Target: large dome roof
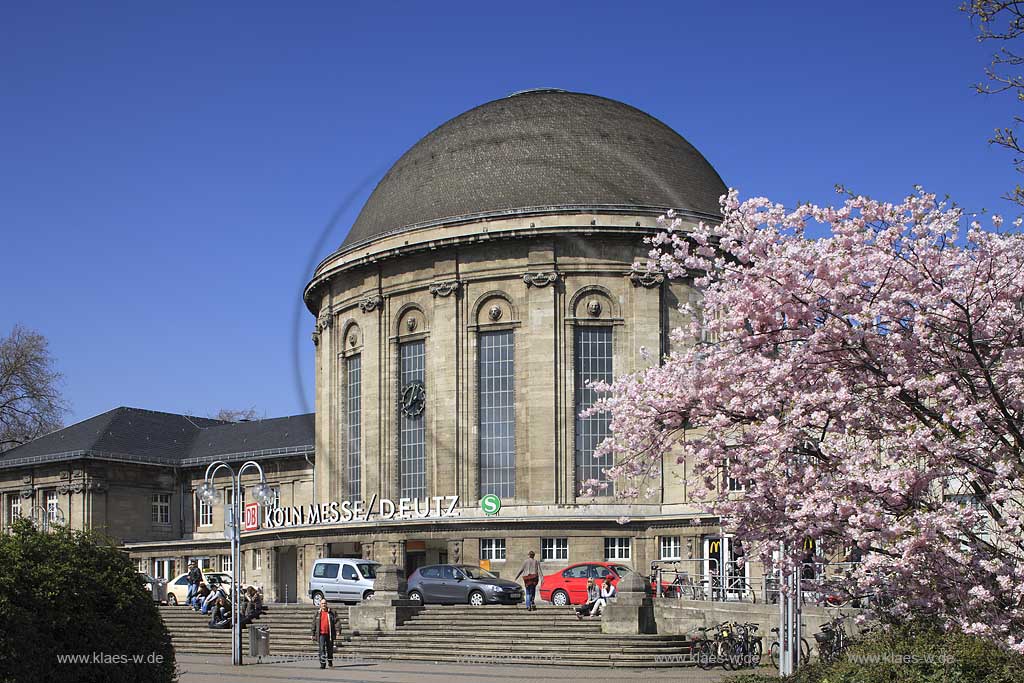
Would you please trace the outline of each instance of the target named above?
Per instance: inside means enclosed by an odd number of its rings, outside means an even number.
[[[382,178],[361,211],[343,244],[343,249],[413,225],[518,209],[585,206],[677,208],[705,214],[719,213],[718,199],[727,189],[717,172],[691,144],[662,122],[627,104],[597,96],[554,90],[532,90],[483,104],[441,125],[409,149]]]

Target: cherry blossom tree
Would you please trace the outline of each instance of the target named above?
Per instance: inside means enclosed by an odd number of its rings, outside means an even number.
[[[686,230],[669,214],[645,267],[676,279],[691,278],[704,295],[689,327],[672,331],[673,351],[658,365],[599,388],[604,394],[594,409],[610,411],[613,436],[598,449],[597,456],[612,454],[617,464],[608,472],[625,496],[644,496],[643,481],[672,459],[705,509],[720,516],[724,527],[743,540],[748,555],[793,570],[799,563],[804,540],[812,537],[837,552],[857,546],[864,558],[838,587],[854,595],[873,595],[872,606],[890,619],[929,614],[968,633],[990,637],[1024,653],[1024,238],[993,216],[994,230],[966,220],[961,210],[921,191],[896,205],[852,195],[839,207],[806,205],[790,210],[761,197],[742,201],[734,190],[722,198],[723,222]],[[772,560],[781,540],[794,552]],[[809,226],[826,230],[825,238],[809,239]],[[743,491],[730,491],[729,477],[742,483]]]

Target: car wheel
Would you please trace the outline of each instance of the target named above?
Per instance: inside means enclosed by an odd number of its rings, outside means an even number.
[[[485,598],[483,593],[479,591],[472,591],[469,596],[469,604],[475,606],[482,606],[485,602]]]
[[[423,603],[423,595],[418,591],[414,590],[409,593],[409,599],[422,605]]]
[[[319,607],[324,597],[323,593],[317,591],[312,594],[312,598],[314,606]]]
[[[566,606],[570,604],[569,596],[565,591],[561,590],[556,590],[552,595],[551,603],[557,606]]]
[[[362,600],[366,600],[371,597],[374,593],[374,591],[372,590],[368,590],[363,593]]]
[[[167,604],[170,606],[175,606],[178,604],[176,596],[172,593],[168,593],[167,598]]]

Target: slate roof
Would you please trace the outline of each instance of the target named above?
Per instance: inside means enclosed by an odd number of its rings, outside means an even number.
[[[314,438],[314,414],[235,423],[206,418],[126,407],[120,407],[51,433],[0,454],[0,468],[80,458],[108,459],[171,465],[197,465],[220,458],[233,459],[245,456],[313,453]]]
[[[672,208],[715,216],[720,212],[718,199],[727,189],[717,172],[695,147],[661,121],[627,104],[598,96],[551,89],[527,91],[481,105],[441,125],[416,143],[391,167],[370,196],[341,246],[344,250],[412,225],[515,209],[586,206]]]

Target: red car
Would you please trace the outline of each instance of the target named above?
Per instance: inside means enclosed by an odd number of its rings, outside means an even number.
[[[572,565],[559,572],[545,576],[540,586],[540,598],[559,606],[587,603],[587,579],[592,577],[599,586],[603,582],[606,576],[611,575],[613,585],[617,585],[621,577],[633,570],[624,564],[613,562],[586,562]],[[669,584],[663,582],[663,590],[668,588]]]

